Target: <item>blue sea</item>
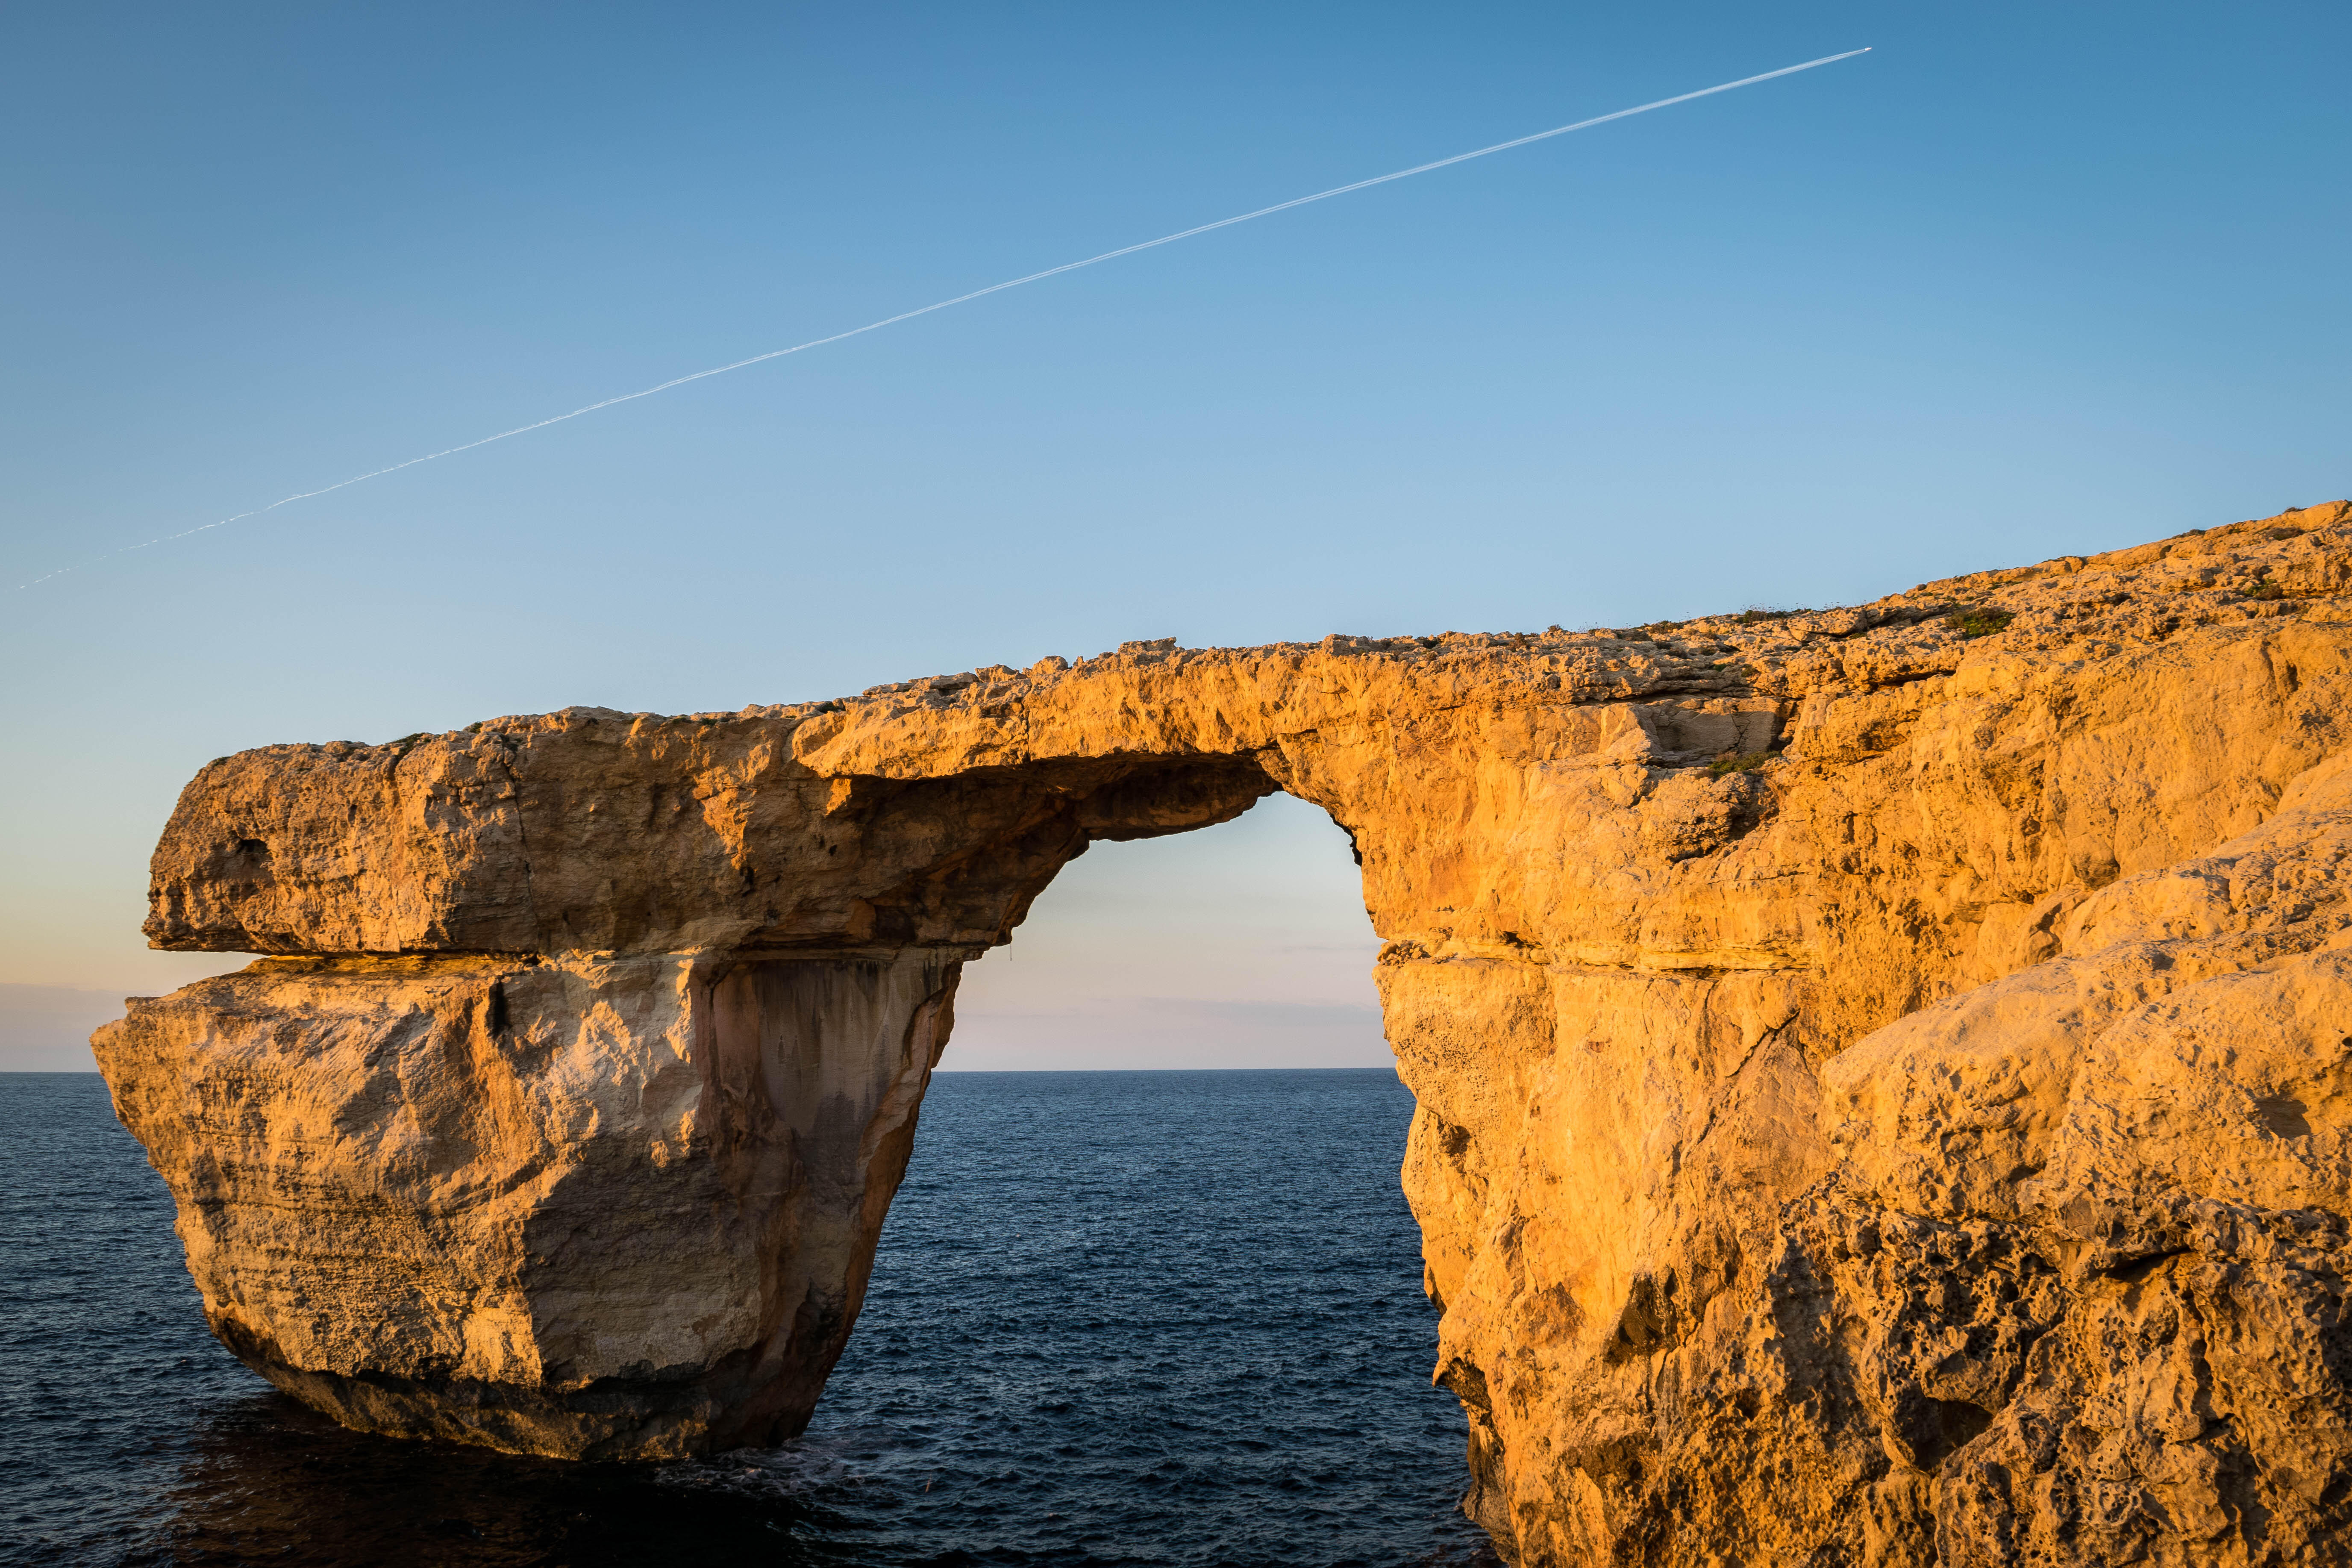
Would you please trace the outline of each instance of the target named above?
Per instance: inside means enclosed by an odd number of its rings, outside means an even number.
[[[1496,1561],[1455,1506],[1465,1481],[1464,1421],[1451,1396],[1429,1385],[1437,1325],[1419,1286],[1418,1237],[1397,1185],[1411,1099],[1390,1071],[1271,1071],[942,1074],[928,1093],[910,1171],[890,1213],[864,1313],[806,1437],[788,1446],[660,1467],[577,1466],[350,1434],[274,1393],[210,1339],[171,1228],[172,1205],[92,1074],[0,1074],[0,1563],[362,1565],[1150,1564],[1491,1564]]]

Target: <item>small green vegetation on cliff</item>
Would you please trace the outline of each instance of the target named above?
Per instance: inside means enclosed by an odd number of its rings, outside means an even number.
[[[1718,755],[1709,763],[1709,775],[1719,778],[1732,774],[1754,771],[1779,753],[1770,750],[1744,753],[1725,752]]]
[[[1965,638],[1975,638],[1995,634],[2006,628],[2014,618],[2013,614],[2003,610],[1978,607],[1969,607],[1952,612],[1945,617],[1946,624]]]

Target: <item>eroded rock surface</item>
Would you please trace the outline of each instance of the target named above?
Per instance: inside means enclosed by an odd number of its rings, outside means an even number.
[[[278,1384],[354,1426],[559,1455],[658,1457],[797,1431],[848,1332],[963,963],[1005,941],[1055,871],[1090,843],[1209,826],[1281,789],[1328,810],[1361,858],[1389,1037],[1419,1102],[1403,1173],[1444,1325],[1439,1375],[1471,1415],[1472,1511],[1521,1563],[2336,1563],[2352,1552],[2352,508],[2338,502],[2113,553],[1936,583],[1864,607],[1598,632],[1368,639],[1221,651],[1132,643],[1115,656],[914,681],[834,702],[672,719],[580,709],[392,744],[274,747],[215,762],[190,784],[155,856],[151,938],[160,946],[283,954],[131,1009],[95,1041],[121,1111],[175,1193],[191,1268],[223,1341]]]

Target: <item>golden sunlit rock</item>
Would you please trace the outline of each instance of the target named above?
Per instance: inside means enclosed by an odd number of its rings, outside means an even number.
[[[1589,632],[1364,638],[1223,651],[1139,642],[1104,658],[932,678],[838,701],[673,719],[580,709],[389,744],[268,747],[212,763],[188,787],[153,858],[154,944],[280,955],[131,1008],[94,1041],[121,1112],[173,1191],[191,1269],[223,1342],[278,1384],[354,1426],[574,1458],[677,1455],[797,1432],[848,1333],[964,963],[1007,940],[1054,873],[1091,842],[1192,830],[1282,789],[1328,810],[1361,858],[1389,1038],[1419,1103],[1403,1170],[1443,1325],[1439,1376],[1470,1413],[1473,1514],[1524,1564],[2325,1563],[2352,1540],[2352,507],[2339,502],[2110,553],[1934,583],[1865,606]]]

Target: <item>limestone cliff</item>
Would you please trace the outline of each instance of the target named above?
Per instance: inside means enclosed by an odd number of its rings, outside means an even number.
[[[963,963],[1004,942],[1056,869],[1095,840],[1187,831],[1282,789],[1328,810],[1361,858],[1389,1037],[1419,1102],[1404,1170],[1444,1328],[1439,1375],[1471,1415],[1471,1510],[1522,1563],[2325,1563],[2352,1551],[2352,507],[2341,502],[2104,555],[1946,581],[1853,610],[1735,616],[1618,631],[1368,639],[1223,651],[1131,643],[1115,656],[917,680],[840,701],[671,719],[580,709],[389,744],[272,747],[214,763],[188,786],[153,860],[154,943],[283,955],[148,1002],[95,1040],[121,1114],[173,1189],[191,1268],[222,1340],[278,1384],[354,1426],[557,1455],[652,1458],[796,1431],[847,1335]]]

